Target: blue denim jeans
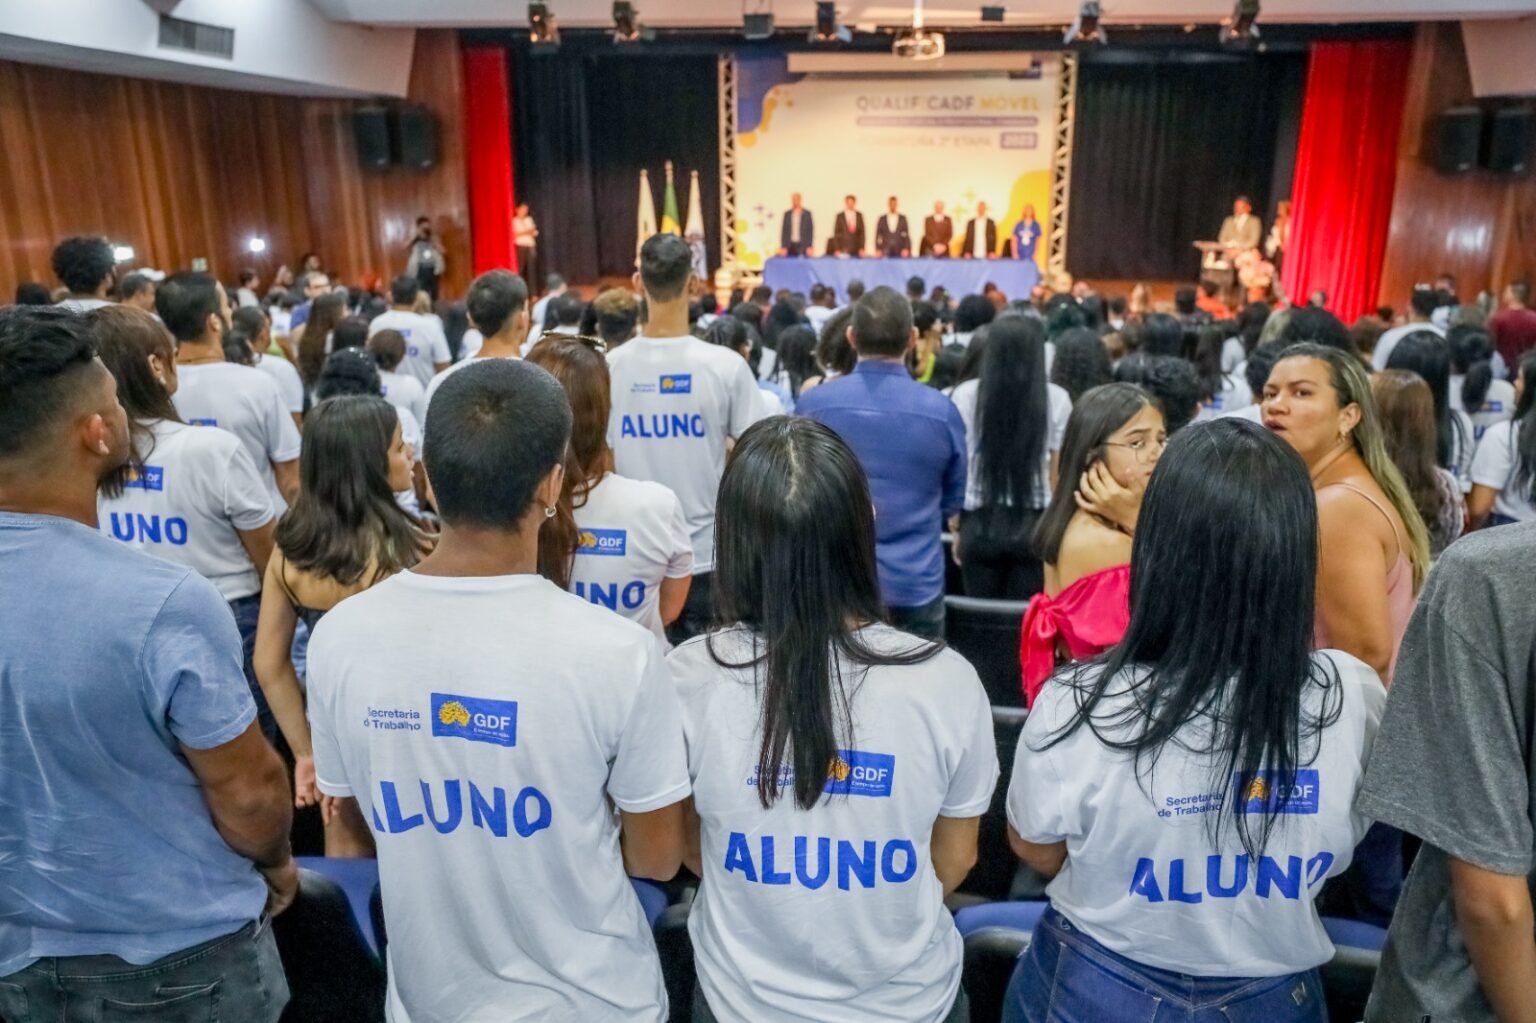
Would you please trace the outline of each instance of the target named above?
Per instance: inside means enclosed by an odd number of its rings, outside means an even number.
[[[270,742],[276,739],[277,731],[276,723],[257,678],[254,667],[254,651],[261,598],[259,594],[228,601],[242,640],[243,667],[246,679],[258,712],[258,720],[263,732]]]
[[[945,608],[944,597],[942,593],[934,600],[924,605],[909,607],[888,607],[888,622],[895,628],[927,639],[940,640],[945,639]]]
[[[0,1018],[9,1023],[240,1023],[276,1023],[290,997],[287,982],[269,922],[263,918],[225,936],[186,949],[145,965],[134,965],[110,955],[44,958],[10,976],[0,978]]]
[[[1269,978],[1197,977],[1140,965],[1100,945],[1053,910],[1048,910],[1037,925],[1029,948],[1019,961],[1006,994],[1002,1023],[1132,1023],[1327,1023],[1327,1011],[1317,971]]]

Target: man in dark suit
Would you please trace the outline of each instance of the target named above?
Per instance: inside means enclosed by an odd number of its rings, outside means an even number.
[[[833,247],[841,254],[859,256],[863,254],[867,237],[863,214],[857,210],[857,201],[855,196],[849,194],[845,199],[845,210],[838,217],[835,223],[833,237]]]
[[[993,258],[998,254],[996,221],[987,216],[987,204],[981,201],[977,206],[976,216],[968,222],[965,233],[961,253],[962,258]]]
[[[888,199],[888,213],[880,218],[877,224],[875,248],[882,256],[906,258],[911,255],[911,242],[908,221],[905,215],[898,212],[898,198],[893,196]]]
[[[801,193],[793,193],[791,199],[791,208],[784,213],[781,234],[780,256],[812,256],[814,252],[814,225],[811,213],[803,208]]]
[[[933,214],[925,219],[923,236],[921,244],[921,254],[925,257],[938,257],[942,258],[950,256],[950,248],[954,232],[952,219],[944,212],[944,203],[938,200],[934,205]]]

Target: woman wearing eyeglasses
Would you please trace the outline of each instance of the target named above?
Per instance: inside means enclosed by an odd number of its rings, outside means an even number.
[[[1034,533],[1035,550],[1045,566],[1045,591],[1032,599],[1022,625],[1021,662],[1026,706],[1031,704],[1059,662],[1092,658],[1119,641],[1128,623],[1129,564],[1141,498],[1167,440],[1162,413],[1149,394],[1133,384],[1117,383],[1093,388],[1080,397],[1069,418],[1060,455],[1061,480],[1078,481],[1078,487],[1058,486]]]

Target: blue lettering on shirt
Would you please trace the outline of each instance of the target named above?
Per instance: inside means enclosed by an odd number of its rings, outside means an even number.
[[[878,797],[889,797],[892,792],[895,756],[889,754],[871,753],[854,750],[839,750],[837,758],[830,767],[828,779],[823,789],[824,793]]]
[[[162,467],[145,465],[141,467],[129,467],[123,485],[124,489],[135,489],[159,491],[163,491],[164,471]]]
[[[648,415],[624,415],[621,419],[621,437],[649,439],[664,439],[670,437],[691,437],[702,438],[706,436],[703,416],[699,414],[652,414]]]
[[[621,590],[618,583],[590,583],[578,580],[574,582],[573,593],[593,604],[603,606],[616,611],[622,608],[628,610],[637,609],[644,603],[646,588],[644,582],[632,581],[624,584]]]
[[[627,547],[627,531],[620,529],[586,529],[580,531],[577,554],[623,557],[626,553]]]
[[[215,418],[192,418],[188,420],[189,425],[215,427],[219,424]]]
[[[1149,903],[1178,902],[1196,905],[1206,899],[1233,899],[1249,891],[1255,897],[1266,899],[1277,897],[1292,901],[1300,900],[1304,889],[1316,888],[1326,877],[1335,860],[1334,853],[1322,851],[1304,861],[1300,856],[1288,856],[1281,860],[1264,854],[1252,863],[1245,854],[1206,856],[1203,873],[1203,887],[1199,884],[1200,868],[1179,857],[1162,864],[1149,857],[1137,858],[1127,893],[1144,898]]]
[[[691,374],[671,374],[661,376],[659,380],[659,391],[663,394],[691,394]]]
[[[810,890],[821,889],[831,877],[835,862],[838,889],[852,891],[856,881],[859,888],[872,889],[879,883],[903,884],[915,877],[919,862],[914,842],[906,839],[848,841],[838,839],[834,849],[832,838],[799,836],[783,841],[766,834],[757,835],[757,856],[754,860],[752,841],[744,832],[730,832],[722,865],[727,874],[735,874],[748,883],[787,886],[797,885]],[[783,858],[786,848],[793,848],[792,863]]]
[[[402,794],[414,792],[411,785],[382,779],[378,785],[383,811],[382,817],[377,807],[370,807],[375,832],[385,834],[401,834],[429,824],[437,834],[451,834],[464,824],[465,788],[468,792],[470,826],[488,831],[496,837],[508,838],[508,792],[499,786],[483,790],[473,782],[448,779],[441,783],[441,800],[432,783],[420,779],[414,788],[420,795],[419,803],[402,804]],[[521,837],[526,838],[552,825],[552,808],[548,798],[536,787],[526,786],[511,799],[511,828]]]
[[[148,515],[125,512],[112,512],[109,519],[112,535],[118,540],[130,543],[159,544],[163,542],[178,546],[184,546],[188,540],[188,526],[186,520],[180,517],[170,517],[163,520],[157,515]]]
[[[416,345],[411,345],[407,347],[407,356],[413,358],[419,356],[420,350]]]
[[[431,693],[432,734],[437,737],[456,737],[510,747],[516,746],[517,703],[513,701],[477,698],[451,694]]]
[[[1319,813],[1320,793],[1319,773],[1316,769],[1297,770],[1289,780],[1279,772],[1263,771],[1252,774],[1234,772],[1232,791],[1235,814],[1299,814],[1314,815]]]

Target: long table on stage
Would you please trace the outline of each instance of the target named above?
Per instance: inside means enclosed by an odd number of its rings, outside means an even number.
[[[840,299],[845,296],[848,282],[857,278],[868,288],[886,285],[904,293],[907,281],[913,276],[922,277],[927,291],[941,285],[957,299],[969,294],[980,294],[986,283],[991,282],[1011,299],[1028,299],[1033,288],[1040,280],[1040,270],[1034,262],[1007,258],[984,259],[940,258],[867,258],[825,256],[821,257],[772,257],[764,265],[764,284],[773,290],[786,289],[808,294],[812,285],[819,283],[834,287]]]

